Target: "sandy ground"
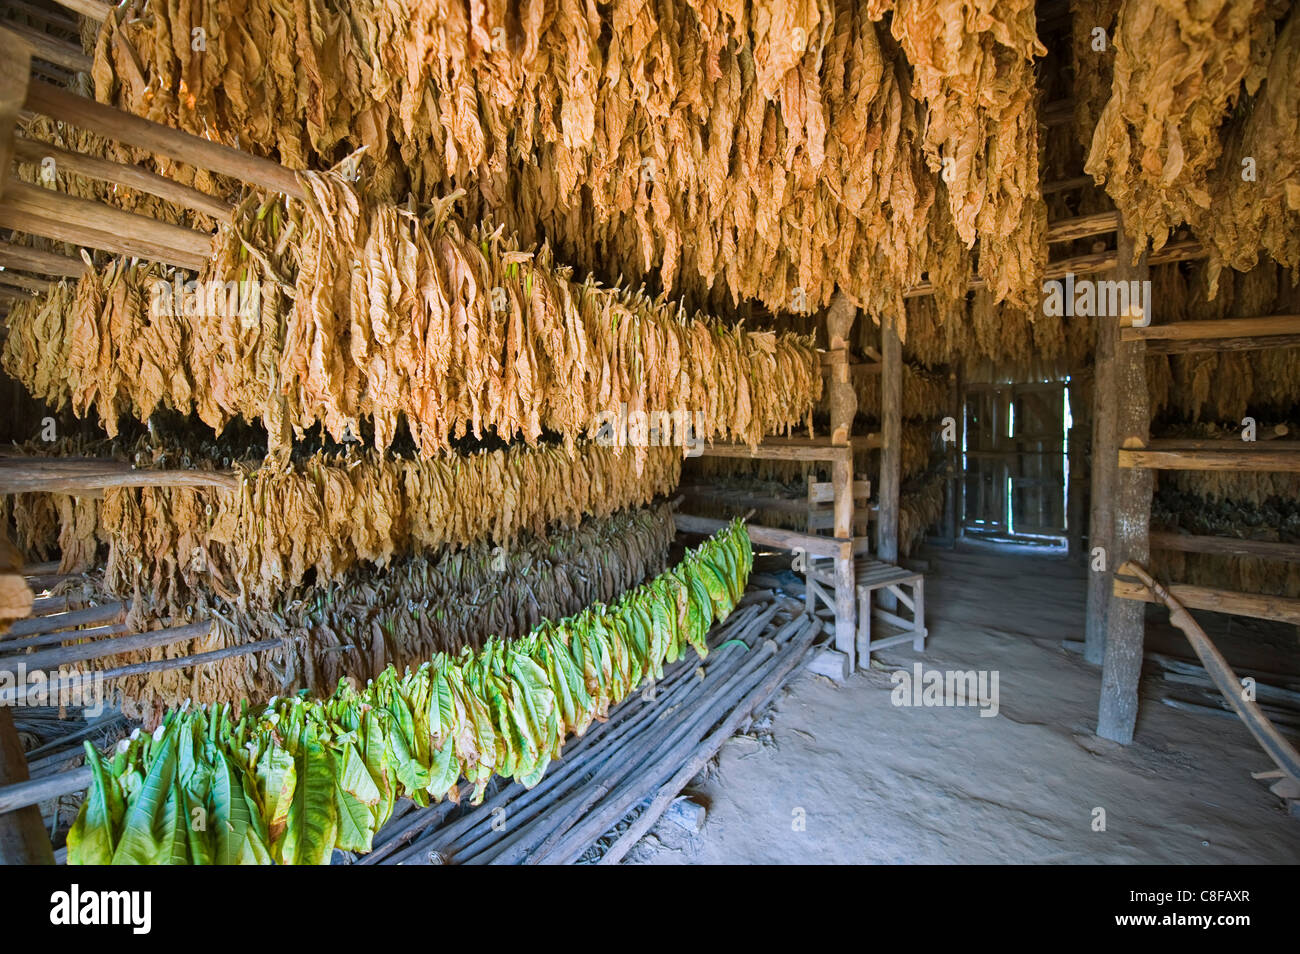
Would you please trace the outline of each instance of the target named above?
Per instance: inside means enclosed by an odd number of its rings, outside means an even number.
[[[805,671],[784,689],[764,730],[728,742],[714,770],[687,792],[709,808],[703,830],[694,834],[663,820],[628,858],[639,863],[1289,863],[1300,862],[1300,824],[1251,772],[1273,767],[1238,720],[1170,708],[1160,702],[1161,681],[1146,673],[1136,743],[1125,748],[1094,736],[1100,671],[1062,648],[1062,639],[1082,639],[1084,572],[1058,559],[930,550],[927,595],[930,641],[923,657],[902,646],[881,654],[886,669],[905,668],[998,670],[1000,707],[997,717],[981,717],[977,708],[894,706],[888,671],[859,672],[842,686]],[[1240,624],[1225,637],[1273,671],[1297,671],[1296,628],[1275,627],[1264,636]],[[1153,607],[1147,645],[1190,657],[1189,646],[1169,630]],[[1097,809],[1104,809],[1105,829],[1094,830]],[[1244,661],[1224,644],[1230,661]]]

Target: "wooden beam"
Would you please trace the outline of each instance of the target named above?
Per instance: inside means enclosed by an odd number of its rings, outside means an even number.
[[[1271,442],[1266,446],[1255,450],[1245,442],[1239,442],[1235,449],[1209,450],[1161,450],[1119,449],[1118,464],[1122,470],[1186,470],[1300,473],[1300,452],[1290,449],[1276,449],[1279,442]]]
[[[1114,250],[1091,255],[1084,255],[1049,263],[1044,274],[1046,279],[1057,279],[1069,274],[1092,274],[1118,268],[1121,256]],[[1168,244],[1158,251],[1146,253],[1146,261],[1149,266],[1205,258],[1207,253],[1198,241],[1187,241]]]
[[[169,486],[238,488],[239,478],[234,471],[169,470],[137,470],[128,463],[119,461],[79,458],[0,457],[0,494],[32,492],[55,492],[72,494],[114,487]]]
[[[162,176],[139,168],[61,149],[51,144],[19,137],[15,140],[14,153],[21,160],[39,165],[47,158],[52,158],[57,167],[84,177],[115,184],[156,196],[180,206],[226,221],[233,211],[233,206],[222,200]]]
[[[4,177],[7,173],[12,159],[16,124],[26,98],[30,75],[31,46],[14,33],[0,30],[0,198],[4,193]]]
[[[1141,327],[1125,327],[1121,333],[1121,339],[1126,341],[1141,340],[1200,340],[1220,338],[1237,338],[1286,335],[1300,335],[1300,315],[1290,314],[1247,318],[1197,321],[1185,321]]]
[[[746,527],[753,542],[758,545],[792,551],[798,549],[813,557],[837,558],[846,553],[852,554],[852,541],[842,541],[829,537],[747,523]],[[730,521],[683,514],[674,514],[674,521],[678,532],[710,535],[730,525]]]
[[[101,234],[120,245],[119,249],[106,249],[121,254],[138,254],[145,258],[155,256],[129,250],[127,245],[154,250],[157,260],[201,269],[211,254],[212,236],[208,233],[156,220],[148,216],[131,213],[103,203],[44,188],[10,177],[0,209],[9,219],[48,220],[68,232],[82,231],[89,235]],[[76,241],[53,235],[61,240]]]
[[[1178,354],[1204,352],[1229,352],[1267,350],[1275,350],[1300,347],[1300,334],[1285,335],[1181,340],[1152,340],[1147,343],[1148,354]]]
[[[1247,557],[1300,563],[1300,545],[1275,541],[1254,540],[1214,535],[1203,535],[1154,530],[1150,535],[1150,545],[1153,550],[1160,550]]]
[[[876,526],[876,553],[880,561],[896,564],[899,553],[898,537],[901,477],[902,374],[903,366],[900,340],[894,318],[886,315],[881,322],[882,357],[881,394],[881,449],[878,505],[879,517]]]
[[[53,850],[36,802],[28,802],[0,815],[0,864],[11,865],[54,864]],[[0,785],[8,787],[31,784],[25,754],[16,730],[11,706],[0,705]]]
[[[1106,613],[1106,634],[1097,735],[1127,745],[1133,740],[1138,710],[1138,688],[1144,651],[1145,611],[1141,605],[1130,601],[1111,601]],[[1103,398],[1115,406],[1115,436],[1120,446],[1141,445],[1149,440],[1150,410],[1145,368],[1145,343],[1119,341],[1119,322],[1102,319],[1101,324],[1109,327],[1107,334],[1115,340],[1114,391]],[[1107,565],[1115,567],[1128,560],[1142,565],[1149,562],[1149,528],[1154,475],[1147,469],[1120,469],[1115,481],[1113,544],[1107,555]],[[1132,265],[1134,246],[1122,223],[1117,231],[1117,264],[1115,278],[1120,281],[1149,281],[1149,269],[1145,250],[1136,265]],[[1102,446],[1093,453],[1113,454],[1112,448]]]
[[[56,4],[83,16],[87,17],[98,22],[105,22],[113,9],[113,5],[105,0],[52,0]]]
[[[25,105],[27,109],[112,139],[298,199],[306,199],[306,194],[293,171],[275,162],[150,121],[71,93],[43,82],[32,82],[29,87]]]
[[[813,439],[768,437],[755,448],[740,444],[726,443],[704,444],[701,449],[702,456],[709,456],[733,459],[754,459],[820,461],[832,462],[852,453],[852,447],[832,445],[828,439]]]
[[[1043,184],[1040,191],[1042,195],[1047,195],[1096,185],[1095,181],[1092,176],[1085,175],[1053,181]]]
[[[1113,567],[1109,557],[1113,549],[1114,512],[1113,507],[1118,469],[1117,458],[1110,449],[1117,448],[1117,409],[1113,399],[1116,373],[1115,352],[1119,340],[1116,321],[1095,321],[1094,375],[1092,421],[1092,446],[1090,483],[1089,552],[1085,556],[1088,571],[1086,597],[1084,656],[1087,662],[1100,666],[1104,656],[1107,627],[1107,614],[1111,598],[1110,577]]]
[[[196,623],[128,635],[115,635],[89,642],[0,657],[0,672],[13,672],[22,664],[28,673],[40,670],[56,670],[63,666],[68,666],[104,657],[148,650],[206,636],[211,632],[212,621]],[[64,633],[67,640],[76,640],[83,631],[74,630]]]
[[[93,59],[82,51],[81,48],[35,28],[7,19],[0,28],[12,31],[20,36],[30,45],[33,57],[74,72],[89,73],[93,65]]]
[[[24,15],[30,20],[37,21],[44,26],[74,34],[79,34],[81,26],[79,20],[61,11],[54,11],[23,0],[6,0],[10,12]]]
[[[83,260],[41,250],[0,241],[0,267],[10,271],[14,269],[67,278],[78,279],[86,272],[86,265]]]
[[[1044,272],[1044,280],[1064,278],[1068,274],[1079,276],[1108,271],[1117,267],[1118,258],[1115,251],[1105,251],[1098,253],[1076,256],[1049,263]],[[1208,254],[1199,242],[1185,241],[1166,244],[1161,250],[1148,253],[1147,259],[1148,266],[1203,259]],[[912,287],[903,294],[906,299],[926,296],[934,293],[934,286],[927,280]],[[967,291],[983,288],[985,284],[983,279],[972,277],[967,284]]]
[[[1300,625],[1300,599],[1263,595],[1240,593],[1223,589],[1172,583],[1167,588],[1170,594],[1189,609],[1196,609]],[[1157,602],[1145,584],[1116,578],[1113,585],[1114,595],[1126,601],[1138,602]]]
[[[1115,231],[1118,225],[1119,215],[1117,211],[1107,211],[1058,221],[1049,225],[1047,235],[1047,242],[1052,243],[1072,241],[1082,238],[1110,233]]]
[[[0,285],[5,285],[37,293],[46,293],[52,283],[50,279],[44,279],[34,278],[5,269],[0,271]]]
[[[1070,97],[1043,104],[1039,112],[1039,122],[1049,127],[1064,125],[1073,121],[1074,100]]]

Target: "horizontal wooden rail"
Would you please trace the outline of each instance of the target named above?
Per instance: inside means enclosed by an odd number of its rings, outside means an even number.
[[[812,557],[847,558],[852,552],[852,541],[752,524],[745,524],[751,539],[755,544],[783,550],[801,550]],[[675,524],[678,532],[706,534],[712,534],[728,526],[730,521],[674,513]]]
[[[14,672],[21,663],[29,672],[47,669],[51,670],[104,657],[148,650],[206,636],[211,632],[211,621],[127,635],[116,635],[86,643],[0,657],[0,671]],[[77,639],[77,631],[70,631],[66,636],[70,639]],[[0,643],[0,650],[6,648]]]
[[[73,494],[116,487],[171,486],[237,488],[240,479],[233,471],[171,470],[135,469],[130,463],[112,460],[0,456],[0,493],[53,492]]]
[[[89,73],[94,61],[78,47],[45,32],[11,20],[0,21],[0,28],[11,30],[30,45],[33,57],[71,71]]]
[[[93,686],[96,681],[105,682],[127,677],[201,666],[229,658],[261,652],[282,647],[286,640],[282,638],[275,638],[187,656],[141,662],[110,669],[92,671],[61,678],[56,682],[46,683],[43,688],[47,694],[64,693],[88,685]],[[0,690],[0,705],[12,704],[17,700],[26,697],[27,687]]]
[[[92,773],[90,767],[81,767],[18,783],[0,788],[0,814],[11,812],[15,810],[87,789],[92,781]]]
[[[1119,213],[1115,211],[1107,211],[1061,220],[1049,225],[1046,239],[1050,243],[1060,243],[1113,232],[1119,227]]]
[[[1300,599],[1243,593],[1221,589],[1183,584],[1172,584],[1167,587],[1171,595],[1188,608],[1256,618],[1300,625]],[[1113,594],[1118,598],[1157,602],[1144,583],[1116,578],[1113,582]]]
[[[1095,186],[1095,181],[1092,176],[1085,175],[1047,182],[1041,188],[1041,194],[1046,195],[1064,191],[1068,191],[1091,186]]]
[[[98,22],[105,22],[113,9],[113,5],[105,0],[52,0],[56,4],[83,16],[85,16]]]
[[[0,272],[0,284],[36,293],[46,293],[53,282],[48,278],[35,278],[5,269]]]
[[[40,164],[47,158],[53,159],[57,169],[100,181],[113,183],[158,197],[175,204],[225,221],[233,211],[233,206],[222,200],[163,176],[132,166],[62,149],[45,142],[17,137],[14,146],[15,156],[26,162]]]
[[[1159,550],[1237,556],[1293,562],[1300,562],[1300,544],[1292,544],[1275,541],[1254,540],[1213,535],[1186,534],[1166,531],[1152,531],[1149,535],[1150,549]]]
[[[1123,341],[1183,340],[1252,337],[1300,334],[1300,315],[1291,314],[1232,319],[1175,322],[1167,324],[1122,328],[1120,335]]]
[[[1279,442],[1270,442],[1267,447],[1240,442],[1235,449],[1189,449],[1185,450],[1143,449],[1120,449],[1118,454],[1120,468],[1138,467],[1161,470],[1238,471],[1300,473],[1300,451],[1275,449]]]
[[[15,621],[0,639],[0,652],[3,652],[7,641],[33,635],[69,629],[80,626],[106,623],[123,618],[127,606],[123,603],[117,602],[52,613],[38,617],[24,619]]]
[[[11,177],[6,184],[0,211],[10,220],[7,226],[127,255],[137,255],[197,270],[206,263],[212,248],[212,236],[208,233],[156,220],[148,216],[131,213],[107,204],[43,188]],[[85,232],[85,240],[65,237]],[[62,234],[50,234],[51,227],[59,230]],[[28,225],[16,224],[28,220]],[[117,245],[111,248],[105,241]]]
[[[37,81],[29,85],[25,105],[27,109],[114,140],[227,176],[298,199],[306,199],[306,194],[293,171],[275,162],[168,127],[63,90],[50,84]]]
[[[848,456],[851,460],[852,446],[832,445],[827,438],[816,439],[771,437],[765,439],[755,448],[740,444],[724,443],[706,444],[701,447],[702,455],[735,459],[767,459],[771,460],[834,461],[841,460]]]
[[[1118,262],[1117,252],[1112,250],[1091,254],[1076,256],[1048,263],[1043,276],[1045,280],[1064,278],[1068,274],[1079,276],[1099,273],[1114,269]],[[1147,255],[1148,264],[1155,265],[1202,259],[1208,254],[1200,243],[1193,241],[1169,243],[1161,249]],[[934,293],[933,284],[927,280],[917,284],[904,293],[904,298],[923,297]],[[972,277],[967,284],[967,291],[982,289],[986,285],[982,278]]]
[[[86,266],[83,260],[41,250],[0,241],[0,266],[7,270],[20,270],[39,274],[78,279],[86,272]]]

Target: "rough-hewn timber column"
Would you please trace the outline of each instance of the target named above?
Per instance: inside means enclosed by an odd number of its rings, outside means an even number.
[[[851,382],[848,358],[849,337],[856,315],[856,308],[843,294],[837,292],[827,312],[828,345],[830,365],[830,419],[832,443],[848,447],[857,408],[857,396]],[[850,671],[855,665],[856,615],[854,562],[849,547],[847,556],[837,558],[834,565],[835,593],[835,648],[846,655]],[[854,517],[852,492],[853,476],[852,454],[848,452],[833,464],[832,481],[834,496],[834,535],[841,540],[852,538]]]
[[[1099,666],[1103,662],[1113,568],[1119,565],[1117,561],[1112,561],[1115,483],[1118,475],[1117,405],[1115,399],[1115,349],[1120,334],[1115,320],[1094,319],[1096,326],[1094,366],[1090,524],[1088,537],[1086,610],[1084,657],[1089,662]]]
[[[888,315],[882,318],[881,421],[881,466],[876,545],[878,559],[893,564],[898,558],[899,503],[901,475],[901,425],[902,363],[901,344],[894,319]]]
[[[1125,744],[1132,742],[1138,710],[1138,687],[1143,657],[1145,602],[1112,597],[1106,616],[1106,637],[1097,735]],[[1106,456],[1113,465],[1117,460],[1119,447],[1143,447],[1149,439],[1150,412],[1145,370],[1145,342],[1119,340],[1119,323],[1113,318],[1098,319],[1109,329],[1114,342],[1114,373],[1115,433],[1118,445],[1104,445],[1093,450]],[[1107,561],[1107,580],[1124,561],[1131,560],[1144,565],[1149,562],[1149,529],[1153,479],[1152,471],[1144,468],[1117,468],[1114,487],[1112,544]],[[1131,265],[1134,247],[1121,227],[1118,242],[1119,265],[1114,276],[1118,281],[1145,282],[1150,278],[1145,253],[1137,265]]]

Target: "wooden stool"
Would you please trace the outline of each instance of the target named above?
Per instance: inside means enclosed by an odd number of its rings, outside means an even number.
[[[924,619],[924,577],[922,573],[879,561],[862,561],[856,567],[856,590],[858,601],[857,653],[859,666],[869,669],[871,652],[909,641],[917,652],[923,652],[927,635]],[[911,611],[911,621],[893,612],[872,606],[872,593],[882,588],[895,596],[901,605]],[[903,632],[880,639],[872,639],[872,622],[874,618],[898,628]],[[911,596],[904,592],[905,587],[911,590]]]
[[[922,573],[876,560],[857,560],[855,564],[855,591],[858,604],[855,654],[858,667],[869,668],[871,652],[909,641],[917,652],[923,651],[928,632],[924,624],[924,578]],[[833,609],[834,578],[832,569],[823,565],[831,561],[818,561],[818,566],[810,565],[806,576],[808,611],[813,613],[818,597]],[[890,611],[872,606],[872,593],[882,589],[891,592],[912,615],[910,620]],[[904,631],[878,639],[872,640],[872,617]],[[910,596],[903,588],[911,590]]]

